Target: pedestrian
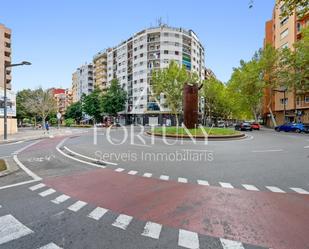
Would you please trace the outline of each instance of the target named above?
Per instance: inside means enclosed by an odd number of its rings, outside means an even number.
[[[49,133],[49,127],[50,129],[49,125],[48,120],[45,124],[45,128],[48,135]]]

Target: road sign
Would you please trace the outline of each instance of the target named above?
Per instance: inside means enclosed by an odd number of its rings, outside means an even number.
[[[58,112],[57,115],[57,119],[60,120],[62,116],[61,113]]]

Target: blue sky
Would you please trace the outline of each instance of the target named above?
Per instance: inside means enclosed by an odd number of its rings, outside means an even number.
[[[12,29],[12,45],[13,49],[12,58],[13,63],[25,60],[32,62],[32,66],[13,68],[13,90],[19,90],[24,88],[45,87],[71,87],[71,73],[80,65],[86,62],[90,62],[95,53],[107,47],[113,46],[126,39],[134,33],[155,24],[159,17],[171,26],[195,30],[205,48],[206,66],[212,69],[220,80],[226,82],[230,77],[233,68],[239,64],[240,59],[249,60],[254,52],[262,46],[264,35],[264,24],[271,16],[274,0],[255,0],[254,8],[248,9],[249,0],[195,0],[187,1],[161,0],[149,1],[143,0],[119,1],[89,0],[28,0],[24,1],[16,0],[0,0],[0,22]]]

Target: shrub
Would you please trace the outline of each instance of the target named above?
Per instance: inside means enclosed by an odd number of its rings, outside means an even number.
[[[75,123],[75,120],[71,118],[69,118],[65,120],[65,126],[70,127]]]
[[[51,125],[56,125],[58,122],[57,118],[53,118],[55,117],[51,118],[50,117],[49,121]]]

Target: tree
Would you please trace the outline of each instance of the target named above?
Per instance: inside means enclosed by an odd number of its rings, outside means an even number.
[[[67,108],[65,116],[66,119],[72,118],[73,119],[79,124],[83,117],[82,104],[82,102],[80,101],[77,102],[72,104]]]
[[[183,92],[183,88],[185,83],[189,81],[193,83],[196,77],[194,76],[190,79],[184,66],[180,67],[176,62],[172,61],[167,68],[162,69],[154,71],[152,77],[152,89],[155,97],[160,98],[161,94],[165,94],[165,102],[171,111],[175,115],[177,127],[179,126],[178,113],[182,110]]]
[[[123,90],[116,79],[113,79],[110,86],[107,90],[105,94],[103,96],[101,105],[104,113],[106,113],[115,117],[117,114],[125,109],[125,105],[127,98],[127,94],[125,90]]]
[[[287,17],[292,15],[295,11],[296,9],[298,17],[303,17],[309,10],[309,5],[308,0],[279,0],[277,3],[277,8],[284,6],[284,7],[280,9],[282,10],[281,15],[280,13],[281,18]]]
[[[33,114],[27,107],[26,109],[25,103],[28,99],[32,98],[32,91],[29,89],[25,89],[18,92],[17,91],[16,100],[16,116],[19,121],[21,121],[25,118],[30,118],[34,116],[34,112]]]
[[[93,92],[92,92],[88,95],[84,95],[82,98],[82,110],[87,114],[94,119],[94,122],[97,122],[101,120],[102,116],[102,109],[101,105],[102,99],[102,92],[99,88],[95,88]]]

